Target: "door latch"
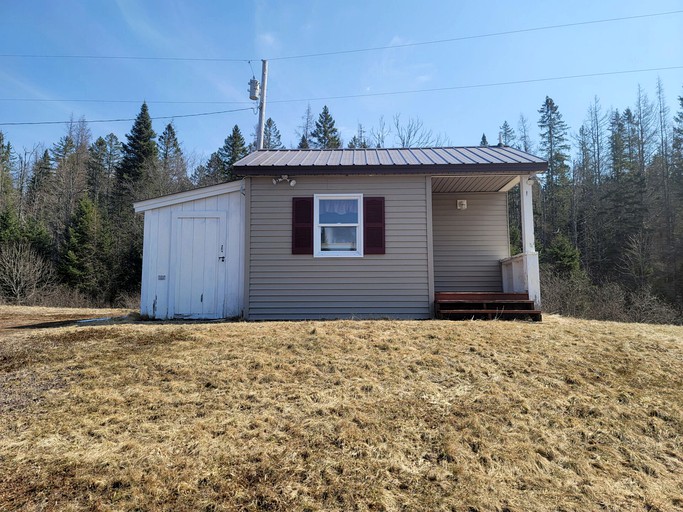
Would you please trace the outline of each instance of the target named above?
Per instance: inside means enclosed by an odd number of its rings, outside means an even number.
[[[225,260],[225,256],[220,256],[218,257],[221,262],[224,262]]]

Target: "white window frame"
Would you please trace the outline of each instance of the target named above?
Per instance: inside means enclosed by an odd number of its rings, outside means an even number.
[[[314,194],[314,257],[342,257],[346,258],[363,257],[363,193],[355,193],[353,194]],[[356,200],[358,204],[358,222],[354,224],[319,224],[319,202],[321,199],[328,200]],[[322,251],[321,246],[321,227],[356,227],[356,251]]]

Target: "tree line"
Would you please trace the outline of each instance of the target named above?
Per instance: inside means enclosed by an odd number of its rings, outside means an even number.
[[[142,219],[131,210],[134,201],[236,179],[232,165],[255,149],[255,142],[248,143],[237,124],[228,133],[223,145],[197,165],[190,165],[171,122],[157,138],[147,104],[143,104],[124,142],[112,133],[94,138],[85,119],[69,122],[64,135],[49,148],[15,149],[0,131],[0,292],[6,301],[35,302],[37,286],[49,282],[56,295],[53,301],[105,304],[121,303],[138,293],[140,280],[142,245]],[[537,113],[538,139],[533,139],[530,119],[522,114],[514,127],[506,120],[499,126],[502,143],[545,158],[549,164],[547,172],[537,177],[538,185],[534,187],[537,243],[548,281],[559,278],[592,286],[616,285],[625,297],[647,294],[676,308],[683,308],[683,96],[679,97],[674,116],[665,102],[662,82],[658,80],[654,101],[638,86],[633,106],[605,109],[597,97],[592,101],[578,130],[572,132],[564,121],[558,105],[548,96],[541,103]],[[426,128],[421,120],[395,115],[389,124],[383,118],[369,131],[361,123],[346,148],[438,146],[448,144],[447,138]],[[296,134],[297,148],[331,149],[345,146],[328,106],[324,106],[316,118],[308,104]],[[509,197],[512,252],[519,249],[520,227],[518,195],[514,189]],[[271,117],[264,125],[264,149],[284,148],[280,132]],[[18,253],[23,261],[34,261],[42,270],[30,272],[35,284],[16,283],[27,279],[15,266]],[[480,144],[489,144],[483,133]]]

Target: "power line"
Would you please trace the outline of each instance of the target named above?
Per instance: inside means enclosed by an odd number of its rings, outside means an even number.
[[[510,81],[450,86],[443,87],[380,92],[292,99],[270,100],[269,103],[289,103],[370,97],[386,96],[407,94],[483,88],[563,80],[639,73],[646,72],[676,70],[683,69],[683,66],[675,66],[611,71],[537,78]],[[142,100],[107,100],[85,99],[38,99],[22,98],[18,99],[0,98],[2,102],[16,101],[27,102],[66,102],[115,103],[142,103]],[[149,104],[250,104],[250,102],[220,101],[155,101],[145,100]],[[156,119],[162,119],[188,117],[219,114],[240,111],[250,110],[252,107],[240,109],[194,114],[161,117]],[[35,124],[59,124],[63,122],[42,122],[38,123],[0,123],[0,125]],[[134,119],[122,119],[118,120],[88,121],[90,122],[102,122],[129,121]]]
[[[64,99],[42,98],[0,98],[0,102],[43,102],[47,103],[54,102],[79,103],[103,103],[126,104],[142,104],[143,101],[149,104],[184,104],[207,105],[227,104],[244,105],[254,103],[250,101],[207,101],[181,100],[177,101],[167,100],[154,101],[146,100],[127,100],[105,99]]]
[[[279,57],[270,58],[271,61],[300,59],[305,58],[350,54],[384,50],[446,43],[503,36],[517,34],[588,25],[599,24],[653,17],[664,16],[683,13],[683,10],[665,12],[623,17],[612,18],[571,23],[551,25],[545,26],[489,33],[420,42],[372,47],[357,49],[345,50]]]
[[[68,59],[99,60],[137,60],[148,61],[205,62],[247,62],[255,59],[219,58],[195,57],[154,57],[150,56],[98,55],[78,55],[34,54],[0,54],[0,58],[19,58],[52,59]]]
[[[269,103],[280,103],[301,102],[357,98],[395,95],[456,90],[472,89],[492,87],[523,84],[552,81],[616,75],[631,74],[645,72],[674,70],[683,69],[683,66],[669,66],[671,67],[650,68],[592,73],[530,79],[511,81],[476,84],[420,89],[360,94],[310,98],[279,100],[270,100]]]
[[[573,27],[610,23],[621,21],[658,17],[681,14],[683,10],[674,10],[665,12],[619,17],[543,26],[480,34],[435,40],[401,44],[371,47],[315,53],[275,57],[267,59],[271,61],[299,59],[369,52],[411,47],[448,43],[461,41],[496,37]],[[103,60],[131,60],[154,61],[187,62],[248,62],[252,60],[260,60],[253,58],[222,58],[200,57],[167,57],[108,55],[67,55],[33,54],[0,54],[0,58],[70,59]]]
[[[206,116],[230,113],[251,110],[253,108],[243,108],[237,109],[220,111],[196,113],[168,116],[151,117],[152,120],[159,120],[183,118]],[[71,121],[44,121],[42,122],[4,122],[0,123],[0,126],[10,126],[33,125],[53,125],[69,123]],[[99,123],[126,122],[135,121],[135,118],[119,118],[117,119],[85,120],[88,123]]]

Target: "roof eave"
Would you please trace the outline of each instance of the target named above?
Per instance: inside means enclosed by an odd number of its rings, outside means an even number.
[[[270,176],[291,175],[302,176],[309,175],[313,176],[318,175],[385,175],[408,174],[435,175],[484,174],[505,174],[514,175],[540,173],[547,171],[547,162],[526,162],[524,163],[470,164],[445,165],[447,164],[426,166],[412,165],[343,165],[322,167],[316,166],[235,166],[234,170],[237,175],[246,177],[255,176]]]

